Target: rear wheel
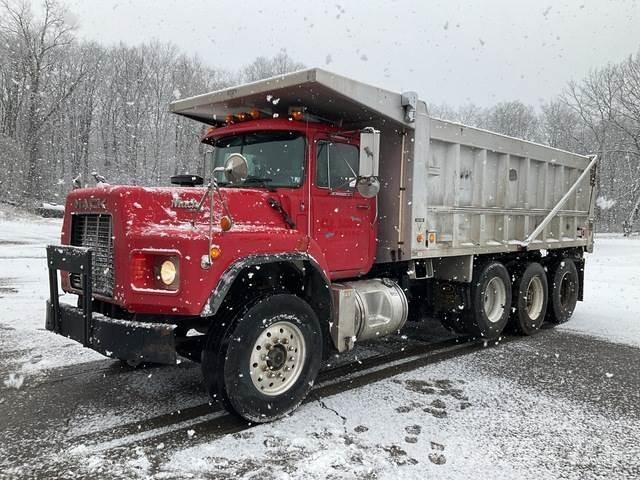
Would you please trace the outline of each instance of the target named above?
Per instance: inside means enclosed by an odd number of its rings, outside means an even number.
[[[514,283],[513,294],[516,308],[512,314],[511,319],[514,329],[518,332],[524,335],[531,335],[539,329],[544,320],[547,308],[548,298],[548,284],[545,269],[538,263],[529,263],[523,273],[516,278]]]
[[[288,294],[279,294],[267,297],[244,309],[231,324],[226,333],[221,336],[219,328],[211,331],[202,358],[203,375],[210,393],[223,401],[227,409],[249,421],[266,422],[279,418],[293,411],[303,400],[311,388],[320,368],[322,353],[322,334],[317,316],[308,304],[297,296]]]
[[[492,339],[498,337],[504,329],[508,322],[512,298],[511,283],[508,271],[502,263],[496,261],[492,261],[474,270],[473,279],[470,286],[470,304],[465,306],[461,313],[451,312],[444,315],[443,324],[454,332]]]
[[[549,285],[550,297],[550,307],[547,313],[548,321],[558,324],[567,322],[572,315],[577,303],[579,286],[579,282],[577,270],[573,260],[566,258],[559,263],[553,274],[553,282]]]

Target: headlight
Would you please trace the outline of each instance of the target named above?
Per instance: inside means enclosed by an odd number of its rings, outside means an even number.
[[[165,260],[161,265],[160,272],[160,278],[163,283],[168,286],[173,284],[176,280],[177,270],[176,266],[173,261],[169,260]]]

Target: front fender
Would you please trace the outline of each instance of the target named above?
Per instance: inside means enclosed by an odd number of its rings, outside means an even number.
[[[290,253],[268,254],[261,254],[251,255],[237,260],[228,267],[220,277],[219,281],[203,307],[201,314],[202,317],[210,317],[216,314],[230,290],[231,287],[242,271],[249,267],[274,263],[282,263],[303,262],[308,264],[313,268],[315,273],[320,276],[326,288],[326,292],[330,292],[330,281],[325,271],[313,257],[305,252],[292,252]]]

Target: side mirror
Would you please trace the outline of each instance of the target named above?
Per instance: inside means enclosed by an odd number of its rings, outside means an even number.
[[[241,183],[245,181],[248,176],[248,164],[246,158],[242,155],[238,153],[233,153],[227,158],[224,169],[225,176],[230,183]]]
[[[372,198],[376,196],[379,192],[380,188],[380,184],[379,180],[375,177],[360,177],[357,182],[356,187],[361,196],[365,198]]]
[[[380,188],[380,184],[378,180],[380,144],[380,131],[370,127],[366,127],[361,131],[360,136],[359,173],[357,184],[358,191],[363,197],[368,198],[376,196]]]

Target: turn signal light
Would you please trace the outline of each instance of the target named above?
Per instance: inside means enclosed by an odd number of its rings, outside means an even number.
[[[220,226],[222,230],[223,231],[227,231],[231,229],[233,225],[231,218],[225,215],[221,217],[220,222]]]
[[[216,245],[212,245],[210,249],[210,256],[212,260],[214,260],[218,259],[221,255],[222,252],[220,247]]]
[[[435,244],[436,242],[436,232],[429,232],[428,235],[428,243],[431,244]]]
[[[151,266],[150,257],[142,253],[137,253],[132,256],[131,267],[132,285],[138,288],[152,288],[153,284],[153,270]]]

